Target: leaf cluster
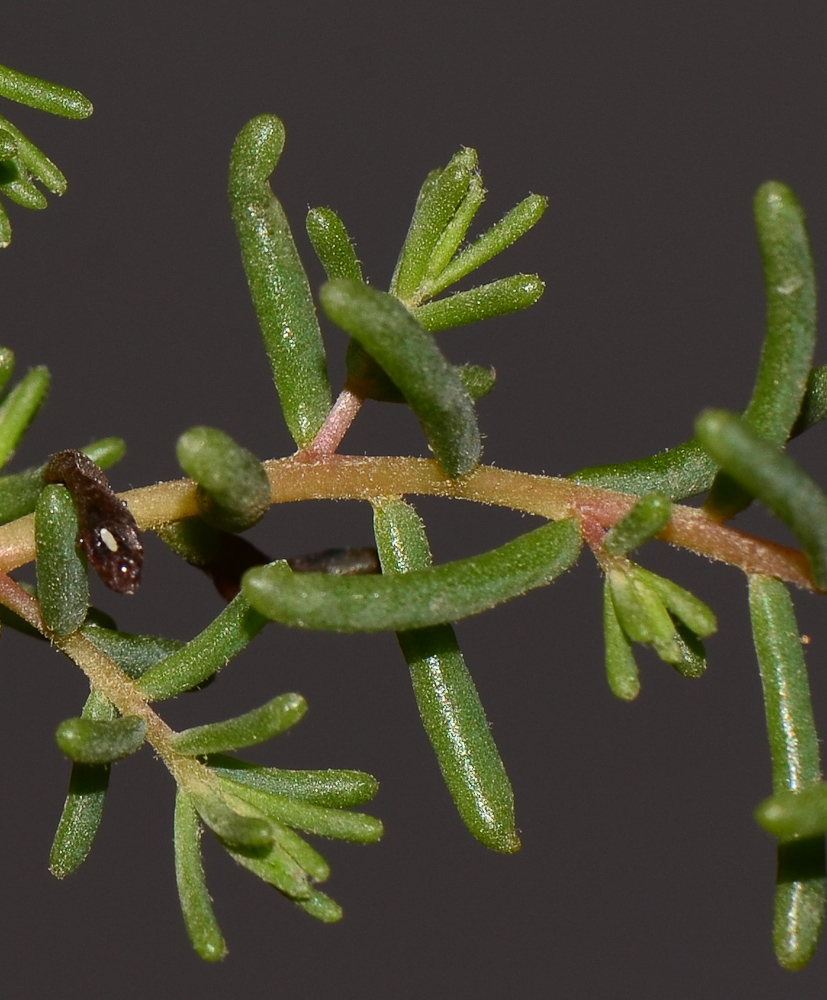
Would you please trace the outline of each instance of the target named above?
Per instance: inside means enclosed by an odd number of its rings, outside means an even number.
[[[5,117],[0,116],[0,192],[10,200],[25,208],[38,210],[47,207],[47,199],[34,182],[37,181],[53,194],[63,195],[67,188],[67,179],[52,161]],[[67,118],[82,119],[92,114],[93,108],[91,102],[77,91],[24,74],[0,65],[0,96],[28,106]],[[11,224],[5,211],[0,204],[0,248],[8,246],[11,240]]]

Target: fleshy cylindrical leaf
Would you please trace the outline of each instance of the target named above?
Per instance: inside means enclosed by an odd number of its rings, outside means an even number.
[[[230,166],[229,197],[247,279],[288,429],[299,447],[309,446],[325,419],[332,403],[321,335],[306,274],[300,261],[286,217],[280,204],[271,191],[268,179],[279,159],[284,145],[285,133],[281,121],[273,115],[260,115],[249,122],[240,132],[233,147]]]
[[[345,808],[364,803],[374,797],[380,785],[373,776],[364,772],[344,770],[288,770],[265,767],[221,754],[209,755],[207,763],[218,774],[273,794],[325,806]]]
[[[85,764],[73,763],[67,796],[51,849],[49,862],[51,872],[58,878],[64,878],[73,873],[82,863],[88,855],[101,821],[106,794],[109,782],[110,768],[108,764]],[[100,721],[113,721],[117,714],[114,706],[98,692],[93,689],[82,711],[82,718]]]
[[[33,144],[8,120],[0,116],[0,128],[13,139],[17,150],[17,155],[23,167],[39,180],[51,191],[59,195],[65,193],[67,186],[66,178],[53,162],[47,157]]]
[[[768,182],[760,187],[754,201],[756,226],[762,255],[767,308],[766,331],[759,368],[752,396],[744,414],[745,421],[765,440],[780,447],[788,440],[801,408],[816,342],[816,292],[814,266],[802,209],[791,189],[778,182]],[[716,478],[705,506],[711,515],[720,520],[728,519],[747,505],[751,498],[748,490],[723,473]]]
[[[780,839],[803,838],[811,838],[827,831],[827,783],[822,782],[802,789],[779,791],[766,799],[756,808],[755,817],[757,821],[767,832]]]
[[[717,631],[717,618],[707,605],[693,594],[672,581],[651,572],[641,567],[635,566],[635,575],[655,592],[673,617],[678,619],[699,637],[709,637]]]
[[[110,721],[100,721],[84,718],[67,719],[58,726],[56,733],[56,740],[61,751],[72,760],[84,764],[104,764],[129,756],[138,750],[144,741],[146,728],[143,720],[135,716],[126,716]]]
[[[208,724],[182,731],[172,738],[173,745],[177,752],[190,756],[222,752],[255,745],[270,739],[296,724],[306,713],[307,703],[300,694],[286,694],[273,699],[261,707],[238,717],[218,723]]]
[[[454,155],[445,168],[431,173],[420,191],[414,213],[393,277],[390,292],[404,301],[412,298],[426,274],[433,252],[467,194],[472,172],[476,166],[477,156],[473,149],[465,148]]]
[[[660,656],[670,662],[681,657],[677,643],[675,624],[657,594],[640,580],[635,571],[637,567],[617,567],[608,570],[607,577],[617,618],[624,632],[632,641],[653,646]]]
[[[463,240],[474,217],[484,201],[485,193],[480,172],[475,169],[471,173],[467,192],[451,220],[444,230],[432,252],[424,278],[420,285],[420,302],[424,291],[432,282],[437,281]]]
[[[821,777],[818,741],[813,715],[806,667],[792,601],[784,582],[758,575],[750,577],[749,600],[754,640],[763,689],[772,766],[773,789],[776,794],[807,790],[818,787]],[[773,938],[777,958],[784,967],[794,969],[802,968],[813,955],[823,924],[825,900],[825,843],[823,834],[810,840],[781,842],[778,851],[778,873],[774,912]]]
[[[337,278],[347,278],[359,281],[363,281],[361,269],[353,244],[342,221],[334,211],[324,207],[309,210],[306,220],[306,227],[308,235],[329,280]]]
[[[360,843],[371,843],[380,839],[383,833],[383,824],[377,819],[369,815],[315,805],[272,794],[245,784],[237,784],[225,778],[224,785],[233,785],[233,794],[248,803],[259,812],[282,824],[311,834]]]
[[[6,165],[12,170],[10,176],[5,177],[0,185],[0,191],[11,200],[22,207],[31,210],[42,210],[46,208],[48,203],[44,194],[35,186],[26,170],[19,161],[15,160]],[[0,176],[7,173],[0,164]]]
[[[84,636],[106,655],[115,662],[120,669],[132,679],[139,679],[147,670],[183,647],[184,643],[178,640],[157,636],[129,633],[113,629],[87,620],[82,629]]]
[[[799,435],[816,424],[827,418],[827,364],[813,368],[809,373],[806,390],[800,412],[792,430],[791,437]]]
[[[176,450],[179,463],[185,472],[198,483],[198,504],[200,516],[208,523],[219,530],[230,532],[241,532],[255,525],[270,507],[270,486],[266,471],[261,463],[251,452],[239,445],[227,434],[214,428],[199,426],[186,431],[178,440]]]
[[[580,533],[574,520],[550,523],[485,554],[427,569],[392,576],[330,577],[320,574],[294,574],[283,561],[249,571],[243,579],[243,593],[261,614],[294,627],[346,632],[399,631],[441,624],[473,615],[550,582],[573,565],[581,547]]]
[[[696,426],[698,437],[716,462],[794,532],[807,555],[814,581],[820,589],[827,589],[827,496],[797,464],[792,458],[767,441],[749,426],[743,418],[723,410],[706,410],[698,419]]]
[[[479,461],[481,445],[473,404],[456,371],[440,351],[432,337],[426,333],[404,305],[396,298],[352,280],[340,279],[323,286],[320,300],[330,318],[349,333],[379,365],[403,394],[420,421],[436,459],[449,476],[458,477],[470,471]]]
[[[611,690],[618,698],[628,701],[635,699],[640,691],[640,678],[630,642],[619,623],[613,602],[610,583],[607,578],[604,584],[603,609],[603,619],[605,639],[605,658],[607,679]]]
[[[616,556],[624,555],[653,537],[668,524],[671,513],[672,504],[669,498],[659,493],[650,493],[643,496],[626,515],[609,530],[604,541],[604,547],[607,553]]]
[[[543,196],[531,195],[509,212],[498,222],[457,255],[428,286],[429,295],[434,295],[446,288],[497,255],[517,240],[536,224],[542,216],[547,206],[548,199]]]
[[[201,684],[220,670],[251,641],[266,623],[267,619],[251,608],[244,596],[239,595],[197,636],[177,651],[147,670],[138,683],[138,687],[146,697],[152,700],[164,700]]]
[[[512,853],[521,847],[515,826],[513,790],[492,734],[480,699],[450,624],[398,633],[398,640],[411,674],[412,686],[423,725],[433,748],[447,787],[466,827],[485,846],[504,853]],[[389,501],[374,506],[374,529],[384,574],[399,574],[430,567],[431,556],[423,524],[414,509],[402,501]]]
[[[518,274],[418,306],[413,313],[424,329],[430,333],[475,322],[524,309],[536,303],[543,294],[545,283],[536,275]]]
[[[754,390],[744,415],[748,423],[765,439],[777,445],[785,443],[800,410],[815,347],[816,329],[816,294],[814,265],[803,212],[794,194],[786,185],[774,181],[763,184],[757,192],[754,205],[756,225],[762,256],[767,304],[767,330]]]
[[[6,161],[16,158],[18,151],[18,144],[16,138],[6,126],[6,121],[0,117],[0,161]]]
[[[610,490],[615,490],[641,496],[647,493],[659,492],[675,502],[708,491],[719,466],[699,442],[694,439],[651,457],[621,463],[593,466],[580,470],[568,477],[579,484]]]
[[[303,900],[311,898],[314,891],[306,873],[293,857],[277,844],[274,843],[266,854],[245,852],[228,845],[228,852],[235,861],[272,886],[292,900]]]
[[[193,804],[206,825],[225,843],[237,849],[252,850],[267,849],[273,842],[273,832],[266,818],[245,808],[243,803],[233,800],[227,801],[216,791],[204,789],[188,789]]]
[[[466,391],[474,402],[488,395],[494,388],[496,381],[496,373],[494,369],[470,364],[455,367]]]
[[[65,636],[77,630],[85,620],[89,604],[88,578],[85,562],[77,548],[78,519],[74,504],[67,489],[60,485],[46,485],[43,490],[37,504],[35,519],[35,535],[38,594],[44,621],[48,629],[56,636]]]
[[[0,248],[6,248],[11,242],[12,229],[10,221],[4,208],[0,204]]]
[[[816,785],[821,778],[818,742],[813,716],[807,672],[797,624],[790,596],[784,582],[767,577],[755,575],[750,577],[749,599],[754,641],[763,685],[773,772],[773,790],[777,793],[787,789],[800,790]]]
[[[44,401],[49,388],[50,378],[48,370],[44,367],[37,367],[30,370],[24,378],[12,390],[0,406],[0,466],[4,465],[11,456],[24,432]]]
[[[307,899],[295,900],[295,905],[304,910],[307,914],[324,923],[331,923],[339,921],[343,915],[342,908],[331,897],[314,888]]]
[[[198,955],[207,961],[218,961],[226,955],[226,945],[215,917],[206,884],[200,848],[201,828],[197,813],[186,792],[179,788],[176,796],[174,830],[174,845],[176,880],[185,925],[193,947]]]
[[[28,106],[64,117],[78,119],[85,118],[92,114],[93,108],[91,102],[78,91],[45,81],[16,71],[4,66],[0,66],[0,95]]]

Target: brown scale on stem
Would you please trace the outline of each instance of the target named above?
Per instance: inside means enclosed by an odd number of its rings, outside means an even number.
[[[100,468],[79,450],[63,450],[52,455],[44,468],[43,475],[45,483],[61,483],[69,490],[77,511],[79,526],[78,543],[95,572],[110,589],[122,594],[133,594],[140,582],[143,559],[143,548],[136,522],[125,502],[116,495]]]

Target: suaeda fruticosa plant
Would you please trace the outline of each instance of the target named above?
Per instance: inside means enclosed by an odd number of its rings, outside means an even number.
[[[367,284],[345,225],[328,207],[309,210],[306,231],[329,279],[317,296],[323,313],[350,336],[344,387],[333,400],[314,298],[281,206],[269,186],[286,138],[279,118],[261,114],[242,128],[231,151],[229,197],[246,273],[283,416],[298,451],[264,463],[215,427],[193,427],[177,440],[177,457],[188,478],[114,495],[102,471],[123,456],[124,443],[115,437],[46,457],[39,466],[0,477],[0,599],[3,624],[48,641],[86,674],[91,690],[80,715],[57,726],[57,745],[72,762],[69,789],[49,860],[55,876],[66,877],[86,859],[100,822],[112,764],[149,744],[176,781],[174,844],[177,882],[186,927],[197,954],[214,961],[227,951],[207,892],[200,850],[201,831],[209,829],[234,859],[319,921],[338,921],[343,911],[317,887],[330,875],[327,863],[303,834],[370,843],[383,835],[380,820],[354,810],[378,790],[372,775],[348,770],[298,771],[252,764],[232,754],[276,736],[302,719],[307,704],[299,694],[285,693],[241,716],[176,732],[158,715],[156,704],[207,683],[271,621],[298,629],[397,633],[423,724],[458,812],[471,834],[493,851],[518,851],[512,789],[451,624],[554,581],[588,548],[604,576],[605,665],[609,687],[622,700],[635,699],[641,686],[633,647],[641,644],[689,679],[706,671],[703,640],[717,630],[714,612],[686,589],[632,561],[632,552],[655,538],[743,570],[766,711],[774,794],[757,807],[756,820],[779,841],[773,941],[781,965],[800,969],[814,953],[824,914],[827,804],[801,640],[788,587],[827,592],[827,496],[785,451],[786,442],[827,417],[827,368],[813,368],[817,290],[803,214],[793,193],[778,181],[763,184],[754,200],[767,300],[766,332],[753,394],[741,415],[716,409],[700,413],[692,440],[648,459],[585,469],[566,478],[532,476],[480,464],[481,443],[474,403],[495,386],[492,370],[448,362],[434,333],[532,306],[544,291],[538,276],[519,274],[466,290],[442,294],[511,245],[541,219],[547,200],[533,194],[469,243],[465,237],[485,196],[475,150],[465,148],[426,177],[387,293]],[[209,575],[228,605],[190,642],[124,632],[89,600],[88,567],[121,594],[137,588],[143,556],[139,531],[154,531],[180,557]],[[372,505],[376,550],[334,550],[275,563],[241,536],[275,504],[309,499],[359,499]],[[434,566],[423,522],[407,498],[418,494],[498,505],[543,517],[547,523],[489,552]],[[434,458],[339,455],[338,446],[366,399],[411,407]],[[67,183],[57,168],[10,123],[0,117],[0,192],[28,208],[46,205],[35,181],[60,194]],[[37,367],[6,393],[0,405],[0,462],[7,463],[46,395],[49,372]],[[81,94],[0,67],[0,95],[70,117],[86,117],[92,106]],[[792,531],[801,551],[741,533],[725,523],[756,499]],[[35,560],[37,588],[18,582],[9,574]],[[12,376],[13,353],[0,351],[0,384]],[[8,217],[0,208],[0,244],[10,240]],[[680,503],[705,493],[703,507]]]

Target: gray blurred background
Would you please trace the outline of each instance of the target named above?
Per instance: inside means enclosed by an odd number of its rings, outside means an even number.
[[[539,227],[484,272],[486,278],[535,269],[548,281],[545,299],[526,314],[440,335],[451,359],[495,365],[499,387],[479,406],[487,462],[530,472],[564,474],[589,464],[639,457],[685,439],[704,405],[743,406],[754,377],[763,324],[761,276],[751,217],[752,193],[768,177],[789,182],[807,208],[816,257],[827,252],[826,11],[815,3],[485,2],[230,4],[26,2],[3,31],[2,64],[83,90],[96,104],[92,119],[73,123],[7,105],[3,111],[66,171],[70,192],[38,215],[10,207],[15,238],[2,257],[2,337],[24,367],[46,362],[55,376],[51,398],[14,461],[17,469],[97,436],[123,434],[131,450],[111,478],[118,490],[176,476],[174,439],[193,423],[220,426],[264,458],[290,453],[245,285],[226,202],[226,167],[233,136],[255,113],[277,112],[287,124],[288,145],[273,181],[309,263],[303,220],[308,205],[331,205],[344,217],[372,283],[386,288],[422,177],[464,144],[477,147],[489,197],[479,222],[488,225],[530,191],[548,194],[551,207]],[[827,990],[827,948],[797,976],[778,969],[769,944],[775,849],[750,816],[770,786],[759,682],[749,642],[744,584],[739,572],[652,547],[641,559],[709,599],[722,621],[705,679],[690,683],[642,653],[643,693],[632,706],[614,701],[603,678],[599,577],[589,559],[553,587],[460,625],[458,631],[515,787],[524,850],[515,857],[494,856],[475,843],[457,820],[417,719],[404,665],[391,636],[324,637],[273,627],[209,689],[163,708],[176,727],[226,717],[289,689],[305,694],[311,709],[299,727],[255,755],[283,767],[363,767],[383,782],[372,809],[388,826],[379,846],[321,845],[335,870],[328,889],[347,911],[338,926],[317,925],[205,842],[208,879],[231,954],[220,967],[205,966],[190,950],[177,908],[171,852],[172,782],[148,751],[116,766],[99,843],[84,867],[63,885],[48,874],[47,858],[69,771],[51,736],[58,721],[79,711],[86,686],[78,672],[46,648],[7,632],[0,643],[0,730],[3,754],[1,979],[8,996],[396,997],[810,998]],[[122,627],[189,638],[222,606],[205,579],[171,559],[151,538],[145,585],[132,600],[94,591]],[[370,541],[370,513],[356,504],[276,508],[252,535],[274,557]],[[534,525],[513,513],[422,501],[437,560],[472,554]],[[416,421],[400,407],[367,407],[341,449],[351,453],[426,453]],[[823,603],[806,596],[800,602],[818,716],[827,724]],[[825,483],[824,431],[815,430],[793,450]],[[328,328],[332,372],[341,380],[345,335]],[[747,528],[785,538],[758,510],[741,519]]]

